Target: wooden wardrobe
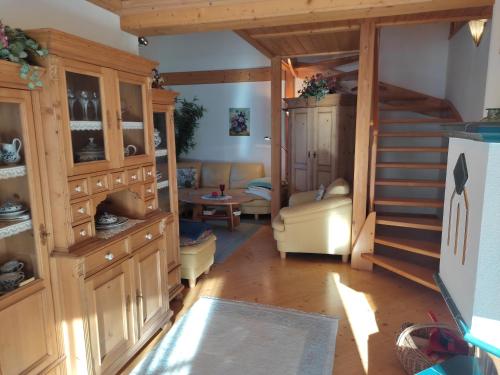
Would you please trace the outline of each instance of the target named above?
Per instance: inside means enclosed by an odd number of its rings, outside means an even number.
[[[354,158],[355,122],[355,96],[346,94],[330,94],[319,100],[312,98],[297,98],[285,99],[285,109],[287,113],[290,138],[288,143],[289,193],[318,189],[321,184],[326,186],[336,178],[342,177],[352,184],[353,178]]]

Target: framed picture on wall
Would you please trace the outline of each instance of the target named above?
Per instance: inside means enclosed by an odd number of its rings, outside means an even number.
[[[229,108],[229,126],[230,124],[229,133],[230,136],[250,136],[250,108]]]

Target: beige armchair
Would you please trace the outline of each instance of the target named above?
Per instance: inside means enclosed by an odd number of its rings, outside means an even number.
[[[349,194],[349,186],[347,182],[340,178],[331,183],[325,190],[324,198],[319,201],[314,200],[318,191],[310,191],[293,194],[289,200],[289,207],[282,208],[272,223],[274,235],[280,255],[284,260],[287,252],[336,254],[342,256],[342,261],[347,263],[351,248],[351,234],[352,200]]]

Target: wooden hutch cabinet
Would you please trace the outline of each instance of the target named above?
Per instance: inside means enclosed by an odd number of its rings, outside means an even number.
[[[171,299],[177,296],[184,289],[181,283],[180,262],[180,251],[179,236],[173,235],[175,233],[179,233],[178,210],[178,200],[176,170],[176,156],[175,139],[174,116],[176,92],[157,89],[152,89],[153,109],[153,115],[156,152],[155,150],[157,174],[159,172],[159,178],[157,184],[159,204],[160,209],[165,211],[174,213],[176,220],[170,229],[173,233],[169,236],[171,243],[169,247],[168,262],[169,295]]]
[[[48,73],[40,97],[42,124],[38,127],[37,140],[43,149],[44,199],[52,222],[48,230],[51,246],[50,266],[56,304],[61,310],[68,361],[68,372],[72,374],[115,374],[162,327],[169,327],[172,314],[168,300],[182,289],[177,273],[179,258],[175,152],[172,117],[173,94],[165,110],[167,121],[163,124],[168,140],[167,147],[174,150],[162,172],[163,178],[169,182],[169,196],[161,198],[163,211],[159,209],[156,166],[156,151],[153,141],[153,112],[150,74],[157,63],[149,60],[52,29],[30,30],[28,34],[49,50],[49,57],[39,60]],[[112,217],[114,226],[105,222]]]
[[[49,249],[52,241],[46,237],[46,232],[50,225],[50,217],[43,207],[41,186],[46,182],[45,176],[39,172],[44,166],[38,156],[43,156],[44,150],[37,147],[35,130],[42,126],[39,108],[39,91],[28,91],[27,82],[19,78],[19,65],[0,60],[0,147],[1,151],[0,172],[0,202],[2,209],[0,224],[0,373],[5,375],[16,374],[60,373],[64,367],[64,355],[61,332],[57,323],[59,318],[53,304],[49,265]],[[6,202],[23,206],[9,214]]]

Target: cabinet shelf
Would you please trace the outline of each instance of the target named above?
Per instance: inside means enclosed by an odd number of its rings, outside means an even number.
[[[4,166],[0,167],[0,180],[13,178],[25,176],[27,172],[26,167],[27,166],[21,165],[18,165],[14,166]]]
[[[70,129],[73,131],[100,131],[104,128],[103,127],[102,121],[70,121]]]
[[[125,130],[143,130],[144,128],[144,123],[142,122],[124,121],[122,123],[122,128]]]
[[[168,155],[168,151],[165,147],[165,149],[156,149],[155,152],[155,156],[158,157],[163,157]]]
[[[32,229],[32,220],[24,220],[26,221],[16,222],[0,222],[0,239],[16,235],[18,234]]]
[[[163,189],[168,188],[169,184],[169,180],[165,180],[157,182],[157,189],[159,190]]]

